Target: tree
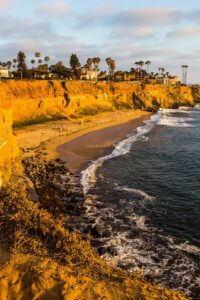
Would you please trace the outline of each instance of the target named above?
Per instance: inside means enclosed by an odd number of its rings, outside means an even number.
[[[87,67],[91,70],[92,65],[93,61],[93,59],[92,58],[88,58],[87,61]]]
[[[115,62],[112,58],[108,57],[106,60],[106,61],[108,65],[110,78],[113,80],[114,76],[114,71],[116,67]]]
[[[13,59],[13,65],[14,63],[13,67],[15,71],[17,60],[16,58]]]
[[[34,69],[35,60],[33,59],[32,58],[31,63],[33,67],[32,68]]]
[[[114,72],[116,67],[115,61],[112,59],[110,65],[111,73],[111,77],[113,81],[114,76]]]
[[[19,52],[17,55],[17,60],[18,64],[17,66],[18,70],[20,73],[21,78],[23,78],[23,76],[27,70],[26,60],[26,56],[24,52],[20,51]]]
[[[36,58],[40,58],[41,57],[41,53],[40,52],[36,52],[35,55]]]
[[[12,62],[11,61],[7,61],[7,63],[6,63],[9,70],[10,70],[11,66],[12,66]]]
[[[137,60],[135,63],[136,66],[139,66],[139,62]]]
[[[111,75],[111,62],[112,60],[109,56],[107,59],[106,57],[106,62],[108,66],[109,71],[109,75]]]
[[[138,64],[141,68],[141,70],[144,65],[144,61],[139,61]]]
[[[76,54],[72,54],[70,58],[70,65],[73,71],[76,71],[81,65],[78,58]]]
[[[73,74],[72,70],[64,66],[62,62],[60,60],[58,63],[49,67],[49,69],[52,73],[57,75],[58,77],[62,77],[70,79],[72,79],[74,75]]]
[[[39,59],[38,62],[39,65],[41,65],[43,61],[42,59]]]
[[[49,60],[50,62],[50,57],[49,56],[45,56],[44,60],[48,66]]]
[[[46,64],[40,64],[37,69],[40,71],[47,72],[48,70],[48,65]]]
[[[147,60],[145,63],[146,66],[147,64],[147,72],[149,72],[149,67],[151,63],[151,61]]]
[[[96,70],[98,70],[98,66],[101,60],[99,57],[95,57],[94,59],[93,57],[93,62]]]

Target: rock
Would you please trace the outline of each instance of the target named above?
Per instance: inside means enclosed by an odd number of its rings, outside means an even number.
[[[97,251],[100,256],[105,254],[107,251],[106,247],[101,246],[103,247],[99,247],[98,246]]]
[[[98,238],[109,237],[110,235],[110,231],[106,230],[107,229],[103,227],[105,226],[99,225],[95,225],[95,226],[91,228],[91,233],[94,237]]]
[[[108,247],[107,248],[107,252],[113,256],[117,256],[117,253],[118,255],[116,248],[114,246],[110,246]]]

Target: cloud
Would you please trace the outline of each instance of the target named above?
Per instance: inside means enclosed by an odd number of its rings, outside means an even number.
[[[144,27],[162,25],[171,25],[178,22],[182,16],[182,12],[174,8],[161,8],[157,7],[153,8],[143,8],[133,9],[118,11],[116,6],[112,7],[112,6],[108,7],[104,6],[88,11],[85,13],[78,16],[77,23],[77,28],[83,28],[91,26],[93,24],[98,24],[113,27],[123,26],[124,27],[129,27],[140,26]]]
[[[135,28],[121,26],[114,28],[110,34],[108,35],[108,39],[111,40],[111,39],[122,40],[129,42],[129,44],[135,40],[137,40],[147,38],[153,38],[155,35],[155,31],[152,27],[148,26],[143,26],[133,27]]]
[[[60,17],[64,16],[69,13],[69,5],[64,1],[66,0],[57,0],[59,1],[53,0],[54,1],[49,4],[41,6],[38,8],[38,12],[42,15],[45,15],[51,17]]]
[[[150,25],[171,25],[176,22],[180,20],[182,15],[180,11],[174,8],[162,8],[156,7],[154,8],[141,8],[128,10],[120,12],[112,16],[111,21],[111,25],[117,25],[130,26],[141,25],[145,26]]]
[[[183,28],[179,28],[175,30],[170,31],[167,35],[167,37],[176,38],[195,38],[200,36],[200,27],[181,27]]]
[[[11,5],[11,0],[0,0],[0,10],[9,8]]]
[[[193,10],[186,14],[187,19],[194,21],[198,21],[199,23],[200,8]]]

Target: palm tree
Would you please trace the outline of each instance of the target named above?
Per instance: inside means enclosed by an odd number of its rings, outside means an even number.
[[[50,61],[50,57],[49,56],[45,56],[44,60],[48,66],[48,62]]]
[[[11,65],[12,67],[12,62],[11,61],[7,61],[6,66],[7,64],[7,66],[10,71]]]
[[[146,66],[147,64],[147,71],[149,74],[149,67],[151,63],[151,61],[147,60],[145,63]]]
[[[33,70],[34,68],[35,60],[33,59],[31,60],[32,68]]]
[[[141,70],[144,65],[145,64],[144,61],[139,61],[138,64],[141,68]]]
[[[87,61],[87,66],[89,69],[90,71],[92,66],[93,60],[92,58],[88,58]]]
[[[39,58],[41,57],[41,53],[40,52],[36,52],[35,54],[35,58],[37,58],[38,60],[38,64],[39,66]]]
[[[139,62],[137,60],[135,63],[136,66],[139,66]]]
[[[116,67],[115,60],[112,59],[110,65],[111,73],[111,77],[113,81],[114,76],[114,72]]]
[[[40,52],[36,52],[35,55],[36,58],[40,58],[41,57],[41,53]]]
[[[109,56],[107,59],[106,57],[106,62],[108,66],[109,71],[109,75],[111,75],[111,62],[112,60]]]
[[[93,62],[96,70],[98,70],[98,66],[101,60],[99,57],[95,57],[97,58],[93,58]]]
[[[116,67],[115,60],[111,59],[113,58],[108,57],[106,60],[106,61],[108,65],[109,69],[110,78],[113,80],[114,75],[114,71]]]

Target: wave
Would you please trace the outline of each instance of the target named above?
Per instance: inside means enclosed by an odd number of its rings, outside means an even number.
[[[160,118],[160,113],[157,114],[152,116],[151,116],[150,120],[146,121],[144,121],[145,125],[141,126],[136,129],[136,133],[123,140],[118,143],[112,153],[106,156],[99,158],[90,165],[87,169],[82,171],[81,174],[81,183],[83,187],[83,191],[85,195],[87,194],[91,187],[95,184],[96,180],[96,170],[101,166],[104,161],[111,159],[115,157],[121,156],[126,154],[131,150],[132,144],[136,141],[140,140],[144,135],[145,134],[152,130],[153,127],[159,122]]]
[[[123,186],[118,186],[114,189],[119,191],[123,191],[133,194],[135,196],[144,200],[151,201],[155,200],[156,198],[153,196],[148,195],[148,194],[143,191],[138,189],[130,188]]]
[[[195,127],[195,125],[190,122],[194,121],[194,119],[192,118],[175,117],[166,115],[162,115],[161,119],[159,120],[158,125],[162,125],[174,127]]]
[[[195,125],[191,122],[195,121],[195,119],[188,116],[187,117],[188,113],[192,113],[194,111],[190,110],[190,111],[182,109],[177,109],[179,110],[173,109],[160,109],[159,111],[161,116],[159,120],[158,125],[161,125],[173,127],[195,127]],[[181,116],[177,116],[177,113],[182,113],[187,115],[183,117]]]

